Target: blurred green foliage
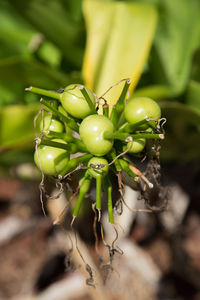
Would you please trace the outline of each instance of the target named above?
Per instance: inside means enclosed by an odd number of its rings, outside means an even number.
[[[200,159],[200,0],[132,0],[126,1],[82,0],[1,0],[0,5],[0,154],[0,164],[7,166],[32,159],[34,135],[33,119],[40,107],[38,97],[24,91],[25,87],[32,85],[44,88],[56,90],[71,83],[84,82],[88,87],[92,86],[96,92],[104,91],[118,80],[130,76],[133,82],[132,89],[133,96],[149,96],[159,101],[163,111],[163,116],[167,116],[166,138],[162,145],[162,158],[166,160],[188,161]],[[117,91],[114,87],[109,95],[113,100]]]

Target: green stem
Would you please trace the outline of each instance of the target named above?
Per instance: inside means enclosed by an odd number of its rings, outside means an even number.
[[[84,143],[80,140],[73,137],[72,142],[73,143],[77,146],[77,150],[82,152],[86,152],[87,154],[88,151]]]
[[[58,111],[64,115],[64,116],[68,116],[67,112],[65,110],[62,105],[59,105],[58,107]]]
[[[121,171],[121,167],[119,161],[117,160],[119,159],[115,160],[114,164],[117,172]],[[116,158],[116,152],[114,148],[113,149],[109,154],[110,159],[113,160]]]
[[[58,109],[59,104],[57,100],[51,100],[52,104],[52,107],[56,109],[57,111]]]
[[[92,178],[93,177],[88,177],[88,175],[83,175],[85,176],[81,179],[81,183],[78,199],[75,206],[73,213],[73,216],[76,217],[77,217],[78,213],[79,213],[80,207],[82,203],[84,198],[90,187],[91,182]]]
[[[119,98],[116,104],[115,103],[115,108],[113,109],[111,113],[111,117],[110,118],[113,123],[113,124],[116,128],[121,114],[124,108],[124,103],[127,92],[131,82],[130,79],[127,79],[124,85],[123,89]]]
[[[56,109],[49,104],[49,102],[43,99],[41,99],[40,102],[50,110],[48,111],[51,111],[55,116],[59,117],[62,121],[66,123],[69,128],[77,132],[79,132],[79,127],[75,121],[75,120],[71,118],[64,115]]]
[[[107,103],[103,105],[103,115],[107,117],[109,117],[109,105]]]
[[[42,133],[45,137],[54,139],[58,138],[56,139],[63,139],[64,141],[64,136],[65,134],[64,133],[60,133],[52,131],[47,131],[49,132],[43,131],[42,132]]]
[[[162,134],[143,133],[133,134],[125,133],[117,131],[113,133],[111,132],[104,132],[103,137],[105,139],[111,140],[116,139],[124,141],[129,137],[132,137],[134,141],[134,139],[142,138],[151,139],[164,139],[164,135]]]
[[[145,119],[141,121],[134,124],[126,123],[122,125],[119,129],[120,132],[132,132],[139,128],[142,125],[146,124],[153,129],[156,129],[157,127],[157,125],[155,121],[147,119]]]
[[[84,97],[88,104],[90,108],[91,112],[91,114],[95,114],[97,113],[95,107],[94,103],[93,103],[88,94],[84,86],[80,86],[79,88]]]
[[[136,173],[135,175],[129,167],[129,162],[124,159],[119,159],[119,162],[121,166],[121,169],[124,171],[130,176],[134,179],[135,179],[136,175]]]
[[[66,117],[69,117],[71,119],[68,115],[68,114],[65,110],[62,105],[59,105],[57,110],[59,110],[57,111]],[[66,132],[70,132],[71,130],[67,124],[66,123],[65,121],[64,124]]]
[[[75,138],[73,138],[70,134],[64,133],[59,133],[50,131],[47,136],[50,136],[54,138],[58,138],[62,139],[67,142],[74,142]]]
[[[30,86],[31,87],[26,88],[25,91],[29,91],[34,93],[37,94],[45,96],[56,99],[60,101],[61,100],[61,96],[62,94],[55,91],[47,90],[43,89]]]
[[[69,134],[65,133],[61,133],[50,131],[47,133],[43,132],[43,135],[48,138],[55,138],[62,139],[67,142],[70,143],[72,143],[76,145],[77,146],[77,150],[81,151],[82,152],[88,152],[88,151],[83,142],[80,140],[76,138]]]
[[[113,224],[114,220],[113,219],[113,215],[112,198],[112,186],[108,176],[106,176],[105,178],[104,176],[103,183],[103,187],[106,194],[107,199],[108,211],[109,222]]]
[[[74,169],[81,163],[87,162],[88,160],[92,158],[92,154],[84,154],[84,155],[74,158],[70,160],[65,168],[60,174],[62,176],[66,175],[69,172]]]
[[[96,177],[96,206],[97,210],[101,210],[101,192],[102,180],[102,176],[100,175]]]
[[[70,143],[71,144],[66,144],[62,143],[49,140],[46,140],[42,139],[40,145],[44,145],[52,147],[57,148],[63,149],[69,151],[70,153],[74,153],[77,152],[78,148],[77,150],[77,145]]]

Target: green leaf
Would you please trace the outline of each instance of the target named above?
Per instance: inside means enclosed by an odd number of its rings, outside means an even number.
[[[194,109],[184,104],[176,102],[161,102],[162,114],[168,120],[164,127],[166,133],[166,137],[161,144],[162,148],[161,153],[161,158],[165,160],[187,161],[198,160],[200,157],[200,113]]]
[[[0,34],[0,58],[8,57],[14,55],[19,55],[30,56],[30,52],[28,46],[31,40],[35,33],[35,30],[19,17],[19,15],[9,7],[8,3],[2,2],[0,4],[0,29],[1,27]]]
[[[194,81],[190,81],[186,94],[186,103],[193,108],[198,110],[200,113],[200,82]]]
[[[35,134],[34,131],[34,125],[33,121],[40,108],[40,104],[40,103],[29,105],[28,106],[16,105],[7,106],[0,109],[0,152],[12,149],[18,148],[22,149],[23,148],[32,148]]]
[[[168,85],[171,91],[172,98],[176,94],[180,94],[185,88],[189,79],[191,69],[192,59],[194,52],[200,45],[200,4],[199,0],[178,0],[174,1],[170,0],[160,0],[159,11],[160,13],[157,31],[155,36],[154,49],[150,67],[153,74],[154,80],[157,84]]]
[[[34,85],[40,87],[51,89],[57,89],[63,86],[66,86],[69,82],[69,77],[65,74],[58,71],[52,69],[37,61],[33,59],[31,60],[21,57],[14,57],[6,59],[0,60],[0,80],[2,81],[7,80],[17,82],[23,84],[25,88],[30,85]]]
[[[43,43],[42,43],[38,49],[37,53],[41,59],[45,62],[50,66],[55,67],[59,67],[61,62],[62,56],[61,51],[51,43],[50,43],[46,41]]]
[[[0,85],[0,107],[6,105],[13,103],[17,103],[19,99],[20,100],[24,98],[23,97],[24,92],[19,85],[13,82],[11,83],[10,81],[6,82],[7,81],[2,82],[1,80]]]
[[[200,82],[200,46],[194,54],[192,63],[191,78],[192,80]]]
[[[50,41],[54,43],[62,52],[65,57],[77,67],[81,67],[83,51],[82,46],[78,46],[81,39],[83,34],[83,30],[79,22],[75,22],[70,16],[64,6],[61,0],[48,0],[48,6],[46,1],[36,0],[8,0],[11,5],[25,18]]]
[[[134,93],[134,97],[149,97],[155,100],[158,100],[167,98],[171,98],[172,96],[176,96],[176,94],[169,86],[165,85],[161,85],[157,84],[159,85],[146,86],[135,90]]]
[[[83,9],[86,23],[87,33],[87,40],[86,49],[83,67],[83,73],[86,85],[100,95],[106,91],[111,85],[124,78],[128,77],[132,79],[131,89],[133,90],[140,77],[150,50],[157,22],[157,12],[153,5],[135,3],[121,2],[114,2],[83,0]],[[109,100],[112,105],[115,103],[119,96],[123,83],[109,91]]]

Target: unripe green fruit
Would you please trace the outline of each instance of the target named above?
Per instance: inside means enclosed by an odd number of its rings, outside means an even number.
[[[62,105],[67,112],[72,116],[79,119],[83,119],[89,115],[91,114],[91,110],[81,91],[77,85],[74,89],[75,84],[71,84],[65,88],[65,90],[61,95],[61,100]],[[95,104],[95,98],[92,92],[87,88],[85,88],[89,96],[91,101]]]
[[[123,149],[124,151],[128,149],[129,149],[128,153],[130,153],[134,154],[139,153],[144,149],[146,142],[146,140],[142,138],[138,139],[134,139],[134,141],[133,142],[129,142],[126,146],[125,145]]]
[[[108,173],[108,169],[109,167],[107,166],[108,162],[105,158],[99,157],[93,157],[93,159],[92,157],[88,163],[88,166],[93,165],[107,165],[102,168],[96,169],[95,169],[91,167],[88,170],[89,174],[93,176],[95,178],[97,178],[99,176],[104,176]]]
[[[125,119],[130,123],[133,124],[137,123],[147,118],[157,120],[159,120],[161,116],[161,111],[159,105],[153,100],[149,98],[145,97],[137,97],[139,98],[134,98],[129,101],[125,107],[124,112]],[[142,125],[141,128],[147,128],[147,126]]]
[[[96,156],[103,156],[107,154],[112,148],[113,144],[113,141],[104,139],[103,134],[107,131],[112,133],[114,131],[114,127],[111,121],[106,117],[102,115],[98,115],[94,114],[96,115],[91,115],[85,118],[82,122],[79,129],[80,136],[86,147],[88,151],[92,154]]]
[[[40,125],[40,130],[43,131],[49,131],[61,133],[64,131],[64,127],[63,123],[62,123],[59,121],[51,117],[53,116],[50,115],[48,115],[44,117],[44,120],[41,120]]]
[[[44,173],[48,175],[58,175],[66,166],[69,160],[69,154],[67,150],[44,145],[39,145],[37,149],[37,151],[35,151],[34,158],[36,164],[39,169],[40,169],[40,165],[41,163],[41,168]],[[66,142],[60,139],[53,139],[52,141],[61,143],[66,144],[68,144]]]

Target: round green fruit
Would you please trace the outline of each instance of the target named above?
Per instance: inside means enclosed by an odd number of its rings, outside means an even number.
[[[124,112],[125,119],[130,123],[133,124],[137,123],[147,118],[157,120],[159,120],[161,116],[161,111],[159,105],[153,100],[149,98],[145,97],[140,97],[136,98],[133,98],[129,101],[125,107]],[[143,129],[146,126],[142,126]]]
[[[134,154],[139,153],[144,149],[146,142],[147,141],[143,138],[139,138],[141,139],[136,139],[132,141],[134,142],[129,142],[123,149],[124,151],[128,149],[129,149],[128,153],[130,153]]]
[[[108,172],[108,162],[105,158],[99,157],[93,157],[93,159],[92,157],[88,163],[88,166],[93,165],[107,165],[102,168],[96,169],[95,169],[91,167],[88,170],[89,173],[92,177],[97,178],[99,176],[105,176]]]
[[[87,117],[82,121],[82,122],[79,129],[80,136],[86,147],[88,151],[92,154],[96,156],[103,156],[107,154],[112,148],[113,144],[113,141],[104,139],[103,134],[104,136],[104,132],[108,132],[107,131],[112,133],[114,131],[114,127],[112,122],[106,117],[102,115],[91,115]]]
[[[52,116],[50,115],[48,115],[44,117],[44,120],[41,120],[40,125],[40,130],[43,131],[50,131],[54,132],[61,133],[64,131],[64,127],[63,123],[62,123],[56,119],[52,118]]]
[[[62,105],[67,112],[73,117],[80,119],[83,119],[92,113],[90,108],[81,91],[77,85],[74,89],[75,84],[71,84],[65,88],[65,90],[61,95],[61,100]],[[91,91],[87,88],[85,88],[89,96],[91,101],[95,104],[95,97]]]
[[[36,164],[39,169],[41,168],[44,173],[48,175],[58,175],[66,166],[69,161],[69,155],[67,150],[53,147],[44,145],[39,145],[37,149],[37,151],[35,151],[34,158]],[[60,139],[53,139],[52,141],[61,143],[66,144],[68,144],[66,142]]]

